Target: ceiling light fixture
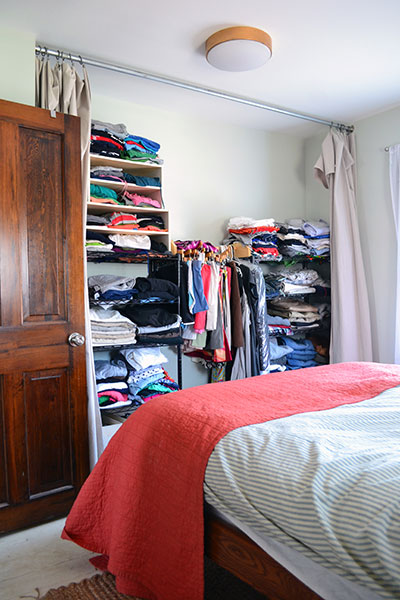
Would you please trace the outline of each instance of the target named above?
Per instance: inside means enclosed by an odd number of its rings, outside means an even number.
[[[255,69],[266,63],[270,58],[272,54],[272,41],[270,36],[262,30],[253,27],[241,26],[227,28],[216,32],[207,39],[206,44],[206,57],[208,62],[213,66],[219,69],[229,71],[243,71]]]

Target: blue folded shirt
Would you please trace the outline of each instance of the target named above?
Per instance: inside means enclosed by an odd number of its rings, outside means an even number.
[[[291,338],[285,335],[282,339],[284,340],[285,344],[297,351],[315,351],[314,347],[312,343],[309,339],[300,340],[296,340]]]

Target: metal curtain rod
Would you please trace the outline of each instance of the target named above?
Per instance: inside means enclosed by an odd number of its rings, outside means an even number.
[[[240,96],[204,87],[143,71],[134,68],[130,68],[98,60],[53,49],[37,44],[35,47],[35,53],[44,57],[49,56],[57,57],[57,59],[74,61],[95,67],[112,71],[131,76],[177,87],[184,89],[201,93],[250,106],[322,124],[350,133],[354,130],[354,126],[332,121],[293,111]]]

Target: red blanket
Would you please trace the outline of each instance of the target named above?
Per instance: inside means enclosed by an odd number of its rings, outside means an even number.
[[[400,366],[365,363],[345,363],[261,376],[244,380],[200,386],[149,401],[129,419],[112,439],[81,491],[67,520],[63,536],[92,551],[106,555],[108,562],[102,562],[116,577],[119,592],[151,600],[203,600],[203,478],[209,456],[216,443],[228,432],[238,427],[309,411],[330,409],[339,405],[358,402],[375,396],[385,390],[400,384]]]

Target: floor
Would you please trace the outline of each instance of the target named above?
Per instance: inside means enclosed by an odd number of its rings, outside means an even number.
[[[88,560],[93,554],[68,541],[62,540],[60,536],[65,519],[56,521],[0,537],[0,600],[18,600],[38,597],[37,588],[41,596],[51,588],[55,588],[74,582],[78,582],[85,578],[93,575],[96,571]]]

